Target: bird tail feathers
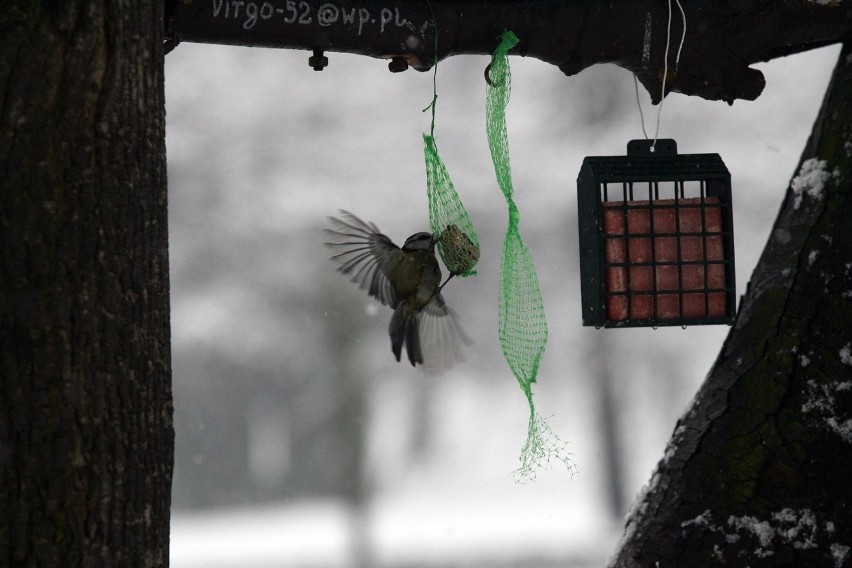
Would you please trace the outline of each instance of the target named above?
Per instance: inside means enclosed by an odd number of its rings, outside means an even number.
[[[412,365],[422,364],[424,360],[421,348],[419,330],[419,324],[417,314],[412,310],[405,310],[405,304],[400,303],[395,310],[390,322],[389,331],[393,352],[398,362],[401,358],[402,348],[405,345],[408,358]]]

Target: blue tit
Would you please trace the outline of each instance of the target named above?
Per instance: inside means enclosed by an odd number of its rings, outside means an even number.
[[[340,264],[337,270],[348,276],[371,296],[394,310],[389,327],[392,351],[398,362],[400,358],[404,346],[412,366],[425,363],[421,344],[421,332],[425,330],[442,357],[460,359],[459,342],[469,342],[441,294],[441,270],[435,255],[436,238],[429,232],[418,232],[409,237],[400,249],[372,223],[366,223],[351,213],[341,210],[341,218],[329,217],[332,227],[326,231],[330,238],[326,245],[338,251],[331,258]]]

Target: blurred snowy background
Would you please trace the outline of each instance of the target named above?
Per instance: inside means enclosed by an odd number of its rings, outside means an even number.
[[[574,455],[575,475],[560,466],[539,472],[536,482],[516,485],[512,477],[527,430],[527,402],[502,357],[497,338],[497,279],[507,206],[496,184],[485,137],[485,56],[456,56],[439,64],[436,138],[440,153],[479,232],[483,252],[476,277],[452,282],[444,293],[475,342],[467,351],[467,362],[436,379],[393,360],[386,331],[390,313],[337,273],[322,242],[325,217],[344,207],[375,223],[399,245],[411,233],[428,228],[422,136],[429,129],[432,73],[390,74],[384,61],[333,53],[323,73],[308,68],[308,52],[183,44],[167,56],[166,71],[176,452],[171,549],[173,567],[564,567],[601,566],[615,549],[627,508],[650,475],[680,414],[685,410],[729,331],[724,327],[600,330],[581,327],[575,181],[585,155],[623,155],[629,139],[642,137],[631,74],[612,65],[594,67],[572,78],[537,60],[512,57],[513,90],[508,112],[510,150],[522,234],[536,259],[551,335],[535,390],[538,409]],[[732,173],[738,284],[741,294],[762,248],[819,107],[839,49],[831,47],[757,66],[767,75],[767,89],[757,101],[729,105],[675,94],[665,100],[660,137],[676,138],[681,153],[719,152]],[[640,93],[649,133],[657,112],[644,91]]]

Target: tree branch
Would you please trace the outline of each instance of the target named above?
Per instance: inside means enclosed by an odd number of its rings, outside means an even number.
[[[512,53],[536,58],[557,66],[569,76],[598,63],[614,63],[636,74],[655,102],[660,101],[669,15],[667,2],[660,0],[624,0],[609,2],[538,0],[493,1],[452,0],[400,0],[395,2],[367,3],[348,0],[165,0],[167,12],[166,31],[171,45],[183,41],[355,53],[392,60],[392,71],[404,70],[408,65],[423,72],[435,64],[435,20],[438,28],[437,59],[459,54],[491,54],[505,28],[513,30],[521,41]],[[686,35],[680,63],[675,70],[675,57],[684,26],[676,2],[672,2],[669,66],[666,90],[716,100],[756,99],[766,85],[762,73],[748,66],[754,63],[852,39],[852,7],[849,2],[743,0],[737,3],[714,0],[681,0],[686,15]]]

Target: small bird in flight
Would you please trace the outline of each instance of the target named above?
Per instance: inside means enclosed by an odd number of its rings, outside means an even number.
[[[421,336],[436,348],[435,355],[445,358],[445,363],[462,358],[459,343],[470,343],[441,294],[441,271],[435,253],[436,237],[430,232],[419,232],[408,237],[400,249],[372,223],[366,223],[351,213],[341,210],[340,217],[329,217],[332,226],[325,232],[331,237],[326,245],[337,251],[331,258],[339,264],[338,271],[347,275],[371,296],[394,310],[389,327],[392,350],[398,362],[404,346],[409,360],[413,366],[424,363]]]

